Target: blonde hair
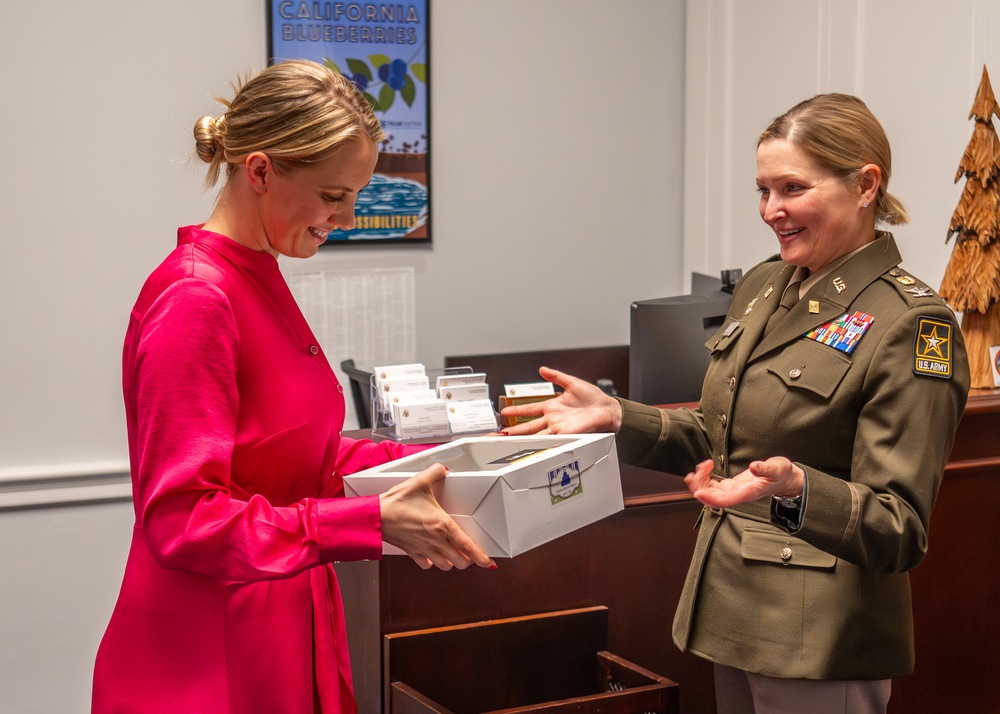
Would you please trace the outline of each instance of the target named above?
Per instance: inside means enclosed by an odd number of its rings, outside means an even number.
[[[231,100],[216,99],[228,108],[220,117],[204,116],[194,126],[195,148],[197,155],[209,165],[205,185],[215,186],[224,164],[229,176],[243,157],[258,151],[267,154],[277,169],[289,169],[322,160],[342,144],[357,137],[367,136],[376,146],[384,137],[382,127],[371,106],[350,80],[331,68],[311,61],[295,60],[275,64],[234,84],[235,97]]]
[[[848,185],[859,181],[860,169],[869,164],[879,166],[882,178],[878,190],[875,209],[876,221],[892,225],[905,224],[910,219],[902,203],[887,191],[891,170],[891,150],[883,127],[861,99],[847,94],[830,93],[817,95],[796,105],[774,120],[760,136],[757,145],[771,139],[783,139],[803,150],[822,168],[837,176]]]

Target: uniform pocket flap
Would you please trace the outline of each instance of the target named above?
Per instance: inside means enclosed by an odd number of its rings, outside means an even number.
[[[768,366],[768,370],[777,376],[789,387],[808,390],[826,398],[831,396],[844,377],[851,366],[851,360],[832,348],[810,341],[800,341],[785,348]]]
[[[743,530],[741,542],[741,554],[744,559],[793,566],[832,570],[836,564],[836,556],[820,550],[801,540],[780,532],[766,531],[748,527]]]

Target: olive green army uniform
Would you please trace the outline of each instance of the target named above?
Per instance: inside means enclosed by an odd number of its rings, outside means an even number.
[[[910,589],[906,571],[919,563],[927,549],[929,518],[968,392],[969,374],[962,338],[953,313],[934,291],[899,268],[900,256],[891,234],[880,232],[876,240],[821,279],[780,319],[764,330],[795,268],[775,257],[753,268],[738,282],[727,320],[707,344],[711,357],[699,408],[661,410],[623,400],[624,415],[617,446],[624,461],[683,475],[704,459],[714,459],[714,478],[733,477],[755,460],[784,455],[804,469],[807,481],[802,508],[789,522],[771,498],[730,509],[703,509],[695,550],[674,623],[673,638],[677,646],[724,665],[773,677],[821,679],[886,679],[911,673],[914,662]],[[670,370],[668,346],[662,368]]]

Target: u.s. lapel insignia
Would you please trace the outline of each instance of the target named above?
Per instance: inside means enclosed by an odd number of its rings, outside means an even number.
[[[820,311],[820,302],[817,300],[808,300],[808,310],[810,314],[818,314]]]
[[[950,379],[952,375],[952,323],[948,321],[924,316],[919,316],[914,345],[914,357],[913,370],[915,374]]]
[[[748,304],[745,310],[745,315],[747,315],[752,311],[753,307],[757,300],[757,298],[753,298]]]
[[[836,277],[833,281],[833,285],[839,294],[843,292],[846,288],[846,285],[841,277]]]

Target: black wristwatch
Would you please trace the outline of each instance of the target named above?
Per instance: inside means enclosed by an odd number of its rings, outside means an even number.
[[[800,510],[802,502],[802,495],[792,496],[793,497],[775,495],[773,498],[777,505],[783,508]]]

